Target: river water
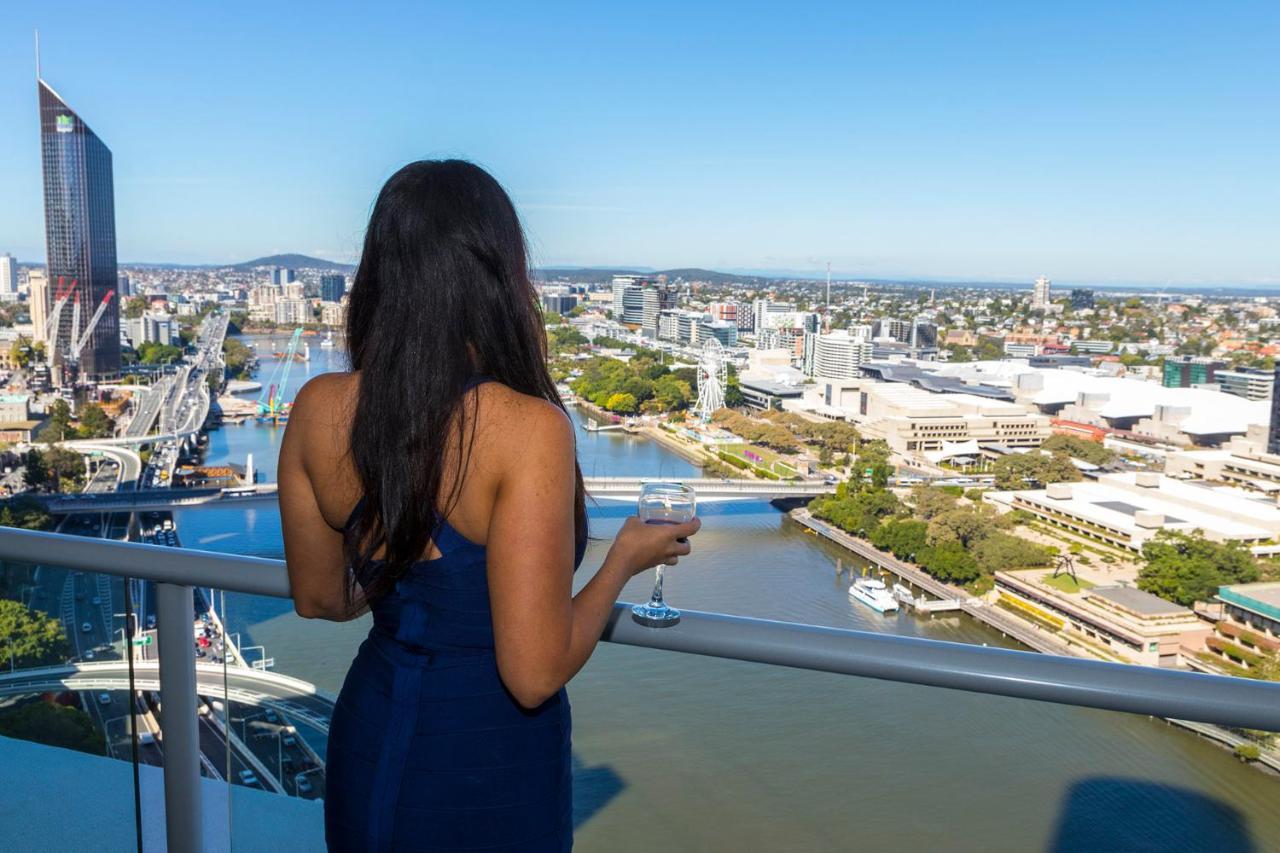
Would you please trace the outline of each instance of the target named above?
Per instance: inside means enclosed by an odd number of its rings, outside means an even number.
[[[1240,765],[1226,751],[1166,724],[1139,717],[604,644],[569,688],[574,709],[575,801],[578,849],[629,851],[936,851],[1280,850],[1280,780]],[[704,505],[694,554],[668,573],[667,598],[679,607],[974,643],[1005,644],[997,633],[959,616],[927,620],[902,613],[884,617],[848,598],[850,557],[806,533],[764,501]],[[225,616],[231,629],[266,647],[277,671],[309,680],[336,693],[367,622],[339,625],[298,619],[285,601],[228,594]],[[274,508],[180,511],[176,518],[187,547],[282,558],[279,516]],[[578,429],[579,457],[585,475],[690,476],[697,469],[649,440],[614,432],[590,433]],[[243,463],[251,452],[261,480],[272,481],[282,428],[248,423],[212,432],[208,460]],[[591,510],[593,540],[580,575],[589,577],[629,508],[603,503]],[[344,367],[343,353],[314,345],[310,363],[296,365],[291,390],[309,375]],[[285,340],[257,338],[265,384]],[[642,601],[652,577],[643,574],[629,584],[622,597]]]

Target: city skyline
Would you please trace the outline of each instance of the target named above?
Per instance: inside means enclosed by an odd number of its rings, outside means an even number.
[[[281,251],[352,262],[375,190],[397,165],[420,156],[464,155],[486,166],[510,189],[528,228],[537,266],[691,267],[818,277],[828,260],[841,277],[1027,282],[1044,273],[1059,283],[1275,287],[1280,281],[1269,247],[1277,216],[1265,192],[1277,167],[1273,150],[1275,61],[1264,48],[1280,17],[1264,5],[1236,7],[1231,18],[1202,9],[1165,10],[1160,17],[1113,10],[1085,21],[1047,10],[1011,19],[1007,9],[967,13],[924,5],[896,12],[810,8],[785,21],[747,12],[730,21],[711,10],[594,16],[559,8],[535,16],[516,11],[494,29],[466,10],[443,8],[428,18],[411,8],[373,18],[336,10],[301,17],[282,7],[256,18],[252,30],[196,12],[154,14],[72,5],[34,15],[14,14],[14,31],[43,30],[45,75],[114,143],[121,258],[127,263],[229,264]],[[11,192],[0,217],[0,247],[27,263],[41,261],[39,177],[29,85],[33,55],[18,49],[0,60],[0,107],[16,118],[0,137],[0,179]],[[423,32],[425,51],[402,43],[405,30]]]

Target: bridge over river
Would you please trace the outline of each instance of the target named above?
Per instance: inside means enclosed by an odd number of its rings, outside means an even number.
[[[272,709],[327,735],[335,701],[304,680],[263,670],[198,662],[195,668],[199,695],[217,699],[224,698],[243,703]],[[159,666],[158,661],[134,661],[134,684],[129,683],[129,666],[127,661],[77,663],[58,666],[17,670],[0,674],[0,697],[65,690],[84,691],[136,690],[160,691]]]
[[[168,510],[179,508],[225,508],[229,505],[277,500],[277,485],[271,483],[239,488],[169,488],[111,493],[45,496],[46,505],[51,513],[63,513]],[[814,497],[833,492],[836,486],[823,480],[781,480],[777,481],[744,479],[688,478],[679,481],[694,488],[699,502],[717,502],[741,500],[767,500]],[[589,496],[601,501],[636,501],[645,482],[666,482],[661,478],[615,477],[591,477],[583,479]]]

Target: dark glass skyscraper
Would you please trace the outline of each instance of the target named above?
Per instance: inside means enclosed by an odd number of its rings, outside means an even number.
[[[46,225],[47,269],[51,304],[58,294],[60,278],[65,285],[77,282],[59,318],[57,363],[64,363],[72,342],[75,294],[79,295],[81,335],[107,292],[117,287],[117,269],[112,160],[111,152],[71,108],[42,80],[38,80],[39,111]],[[92,332],[80,356],[79,371],[84,378],[102,378],[119,372],[120,359],[118,299],[113,298]]]

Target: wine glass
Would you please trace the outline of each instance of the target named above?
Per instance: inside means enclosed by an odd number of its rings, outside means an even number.
[[[638,516],[647,524],[680,524],[690,522],[696,515],[696,497],[694,489],[683,484],[666,482],[649,482],[643,484],[638,502]],[[633,618],[644,624],[658,627],[674,625],[680,618],[679,611],[666,605],[663,598],[663,576],[665,564],[655,566],[655,587],[648,603],[632,606]]]

